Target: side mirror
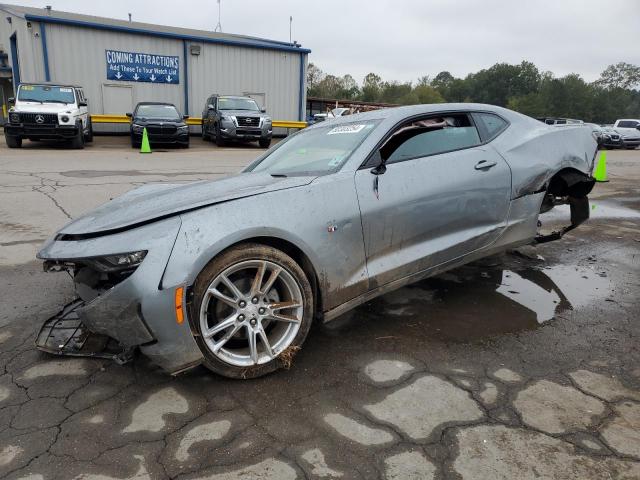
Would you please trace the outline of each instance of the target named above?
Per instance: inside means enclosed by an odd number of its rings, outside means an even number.
[[[368,163],[373,166],[370,172],[374,175],[383,175],[386,171],[386,167],[385,162],[382,157],[379,149],[371,158]]]
[[[214,110],[215,108],[213,104],[208,104],[207,107],[208,110]]]
[[[189,117],[189,115],[183,115],[182,118],[183,120],[187,120]]]
[[[126,112],[126,116],[130,118],[132,118],[133,114],[132,116],[132,113],[128,112],[127,114]]]
[[[88,105],[89,104],[85,101],[82,101],[78,103],[78,106],[81,107],[87,107]]]
[[[640,130],[640,123],[636,128],[636,129]],[[11,99],[8,100],[11,101]]]
[[[9,104],[15,104],[15,97],[9,97],[8,100],[7,100]]]
[[[267,109],[266,111],[266,108],[261,108],[260,111],[262,113],[266,113]]]

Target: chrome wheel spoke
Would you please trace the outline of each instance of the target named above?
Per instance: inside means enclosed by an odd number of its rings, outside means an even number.
[[[266,262],[262,261],[259,266],[256,272],[252,285],[250,295],[254,296],[262,292],[261,287],[266,269]]]
[[[247,332],[249,347],[249,351],[251,359],[254,364],[258,364],[257,338],[256,333],[251,327],[247,327]]]
[[[298,308],[302,306],[301,302],[294,300],[290,301],[273,303],[269,305],[270,309],[275,312],[276,311],[286,309]]]
[[[219,341],[214,344],[213,349],[214,353],[215,353],[219,352],[222,347],[227,343],[229,339],[235,335],[242,325],[236,324],[233,328],[228,331]]]
[[[276,266],[275,266],[272,271],[266,283],[261,292],[261,293],[266,294],[270,291],[281,272],[283,268]]]
[[[219,290],[215,288],[211,288],[208,292],[210,295],[232,307],[236,308],[237,301],[220,292]]]
[[[300,319],[298,317],[291,315],[279,314],[273,313],[267,317],[268,319],[290,323],[300,323]]]
[[[221,275],[220,278],[221,280],[228,289],[232,292],[234,296],[234,299],[236,302],[245,296],[239,291],[239,290],[235,284],[225,275]]]
[[[237,315],[233,313],[233,315],[222,321],[207,331],[204,335],[207,339],[226,329],[232,326],[236,323]]]
[[[259,331],[259,334],[264,347],[267,354],[270,358],[274,358],[274,354],[273,352],[266,333],[262,327]]]

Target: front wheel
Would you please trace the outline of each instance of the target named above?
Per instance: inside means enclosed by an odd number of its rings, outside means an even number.
[[[271,138],[261,138],[259,141],[259,146],[262,148],[269,148],[269,147],[271,143]]]
[[[22,138],[12,136],[8,135],[5,135],[6,143],[9,149],[10,148],[21,148],[22,146]]]
[[[84,143],[85,138],[81,122],[77,127],[77,132],[73,139],[71,141],[71,147],[74,149],[83,149],[85,141]]]
[[[218,147],[224,147],[226,144],[225,140],[222,137],[219,126],[215,126],[215,142]]]
[[[293,357],[305,341],[312,322],[314,300],[310,282],[301,267],[289,256],[275,248],[259,244],[244,244],[230,249],[209,263],[197,278],[194,287],[194,299],[191,317],[196,335],[196,340],[205,358],[204,364],[211,370],[225,377],[246,379],[265,375],[283,367],[288,368],[291,364]]]

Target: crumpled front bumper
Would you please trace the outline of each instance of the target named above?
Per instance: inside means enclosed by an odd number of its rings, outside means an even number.
[[[38,254],[39,258],[50,264],[55,261],[73,264],[87,258],[143,250],[147,251],[146,257],[131,275],[104,291],[96,291],[76,275],[76,291],[84,302],[75,309],[77,316],[90,332],[107,336],[116,340],[126,349],[137,347],[155,363],[171,373],[182,370],[201,361],[202,355],[194,340],[187,321],[180,324],[176,322],[174,299],[176,285],[162,285],[162,278],[181,224],[179,216],[167,219],[114,234],[69,241],[54,239],[49,240]]]

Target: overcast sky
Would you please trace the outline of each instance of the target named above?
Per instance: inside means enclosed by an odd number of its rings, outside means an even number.
[[[518,63],[524,59],[532,61],[542,70],[550,70],[558,76],[574,72],[594,81],[607,65],[622,61],[640,65],[640,0],[321,0],[222,0],[222,31],[289,41],[289,15],[293,16],[293,39],[312,51],[309,59],[325,72],[342,75],[350,72],[359,83],[368,72],[376,72],[387,80],[412,81],[423,75],[433,76],[444,69],[460,77],[499,62]],[[126,19],[129,12],[138,21],[209,30],[213,30],[218,22],[217,0],[120,0],[98,1],[76,0],[15,0],[6,2],[37,7],[52,5],[53,9]]]

